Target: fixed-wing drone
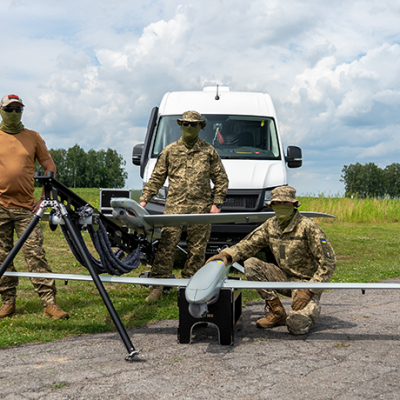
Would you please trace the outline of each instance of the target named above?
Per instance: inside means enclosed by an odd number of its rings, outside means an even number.
[[[166,215],[151,215],[133,199],[123,198],[113,198],[110,203],[113,210],[112,215],[116,222],[136,231],[150,239],[159,239],[161,235],[161,228],[167,226],[176,226],[225,223],[261,223],[274,216],[275,212],[247,213],[190,214]],[[242,281],[239,285],[237,280],[229,279],[228,275],[232,266],[243,273],[245,269],[237,263],[226,267],[222,261],[214,261],[205,265],[190,279],[154,279],[146,283],[150,285],[167,286],[177,286],[186,287],[185,296],[189,306],[189,313],[195,318],[202,318],[207,315],[209,305],[214,304],[218,299],[221,288],[243,288],[256,289],[255,282]],[[334,217],[328,214],[315,212],[299,212],[303,215],[310,217]],[[147,278],[141,278],[143,283]]]
[[[189,313],[195,318],[201,318],[207,315],[208,305],[214,304],[218,299],[220,290],[224,288],[239,289],[349,289],[400,289],[400,284],[360,283],[322,283],[300,282],[260,282],[229,279],[229,273],[232,267],[243,273],[244,269],[240,264],[236,263],[227,266],[221,261],[213,261],[203,266],[191,279],[164,279],[136,278],[144,284],[173,287],[186,287],[185,294],[186,299],[189,304]],[[177,215],[151,215],[134,200],[125,198],[115,198],[110,201],[113,209],[113,216],[117,222],[126,226],[149,237],[160,238],[160,228],[167,226],[173,226],[221,223],[261,223],[274,216],[275,212],[245,213],[193,214]],[[299,211],[303,216],[319,218],[323,217],[334,218],[333,215],[317,212]]]

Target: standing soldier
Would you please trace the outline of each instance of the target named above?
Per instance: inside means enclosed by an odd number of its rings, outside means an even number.
[[[283,186],[274,189],[271,193],[271,201],[265,204],[271,206],[277,216],[268,220],[236,245],[231,247],[212,257],[207,261],[222,260],[226,266],[240,260],[244,260],[246,278],[251,281],[292,282],[328,282],[334,272],[336,265],[336,259],[335,254],[324,233],[318,225],[310,219],[300,214],[296,208],[301,205],[295,197],[296,190],[289,186]],[[314,289],[283,289],[276,291],[293,299],[289,317],[274,289],[261,289],[257,292],[266,302],[266,309],[270,311],[256,322],[257,327],[266,329],[277,326],[286,325],[290,333],[297,335],[307,333],[319,316],[321,311],[320,300],[322,290]],[[264,262],[252,256],[265,247],[269,247],[276,259],[277,265]]]
[[[177,122],[181,127],[182,135],[180,139],[166,147],[159,156],[151,177],[149,181],[143,188],[143,193],[140,199],[140,204],[143,208],[151,198],[156,195],[168,177],[169,183],[165,214],[182,214],[219,213],[221,209],[228,187],[228,177],[218,154],[212,146],[198,137],[200,130],[205,127],[206,123],[197,111],[186,111]],[[190,278],[200,268],[204,265],[206,248],[210,235],[211,225],[194,225],[187,227],[187,241],[188,249],[186,262],[182,272],[182,278]],[[165,278],[171,276],[175,255],[175,251],[180,239],[183,227],[163,227],[159,245],[151,272],[151,278]],[[162,297],[162,288],[156,285],[146,299],[147,303],[155,303]],[[215,185],[212,191],[210,180]]]
[[[0,113],[2,120],[0,124],[0,264],[2,264],[13,246],[14,229],[19,237],[26,229],[33,217],[32,211],[36,212],[40,206],[41,200],[34,204],[34,181],[33,177],[36,159],[46,172],[51,171],[55,174],[56,168],[49,152],[42,138],[37,132],[24,128],[21,119],[24,105],[20,97],[13,95],[3,96],[0,105]],[[52,273],[48,265],[43,247],[43,234],[38,224],[28,238],[22,248],[29,272],[35,272]],[[61,319],[69,318],[69,314],[65,312],[55,303],[56,287],[53,279],[31,278],[32,283],[42,302],[45,317]],[[3,276],[0,281],[0,291],[3,305],[0,309],[0,319],[15,314],[16,290],[18,283],[18,277]],[[12,263],[7,271],[16,271]]]

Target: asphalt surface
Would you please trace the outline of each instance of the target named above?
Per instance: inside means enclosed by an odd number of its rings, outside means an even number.
[[[177,343],[178,321],[163,321],[127,331],[135,347],[142,350],[137,362],[128,363],[124,360],[127,352],[117,333],[79,336],[57,342],[27,345],[0,350],[0,398],[4,400],[25,399],[229,399],[400,399],[400,355],[399,290],[369,290],[363,296],[359,290],[333,290],[322,295],[322,315],[310,332],[303,336],[291,336],[284,326],[265,331],[255,328],[255,321],[263,315],[263,302],[255,302],[244,306],[233,346],[219,346],[216,327],[196,328],[190,345]],[[283,299],[283,303],[288,312],[290,306],[290,299]]]

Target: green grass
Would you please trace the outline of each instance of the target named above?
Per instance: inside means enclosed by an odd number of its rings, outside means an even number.
[[[341,221],[341,217],[334,220],[321,219],[317,221],[327,235],[335,250],[338,260],[337,267],[332,282],[376,282],[381,280],[400,276],[400,258],[398,250],[399,224],[387,222],[388,208],[397,207],[393,203],[382,200],[384,206],[376,206],[373,201],[368,200],[360,205],[359,200],[345,199],[302,199],[302,210],[322,211],[336,214],[332,210],[341,210],[341,204],[346,205],[348,200],[356,203],[347,207],[354,208],[361,207],[381,209],[378,222],[358,221]],[[0,320],[0,348],[31,342],[44,342],[58,340],[72,335],[89,334],[116,330],[93,283],[72,281],[66,285],[61,281],[56,282],[58,290],[57,303],[71,315],[69,321],[50,320],[43,317],[43,308],[28,279],[21,278],[17,291],[17,314],[13,317]],[[178,319],[177,294],[174,288],[156,305],[149,305],[144,301],[149,292],[148,288],[122,284],[114,284],[104,283],[105,287],[125,327],[129,328],[143,325],[156,320]],[[41,223],[45,238],[45,247],[48,261],[55,273],[80,274],[89,274],[86,270],[76,262],[60,230],[52,232],[46,222]],[[98,206],[99,189],[80,189],[75,191],[94,206]],[[244,290],[243,295],[244,303],[255,300],[260,300],[256,291]],[[15,265],[18,271],[22,272],[27,270],[22,254],[18,254],[15,260]],[[144,265],[126,276],[137,276],[148,269]],[[178,260],[173,273],[180,278],[182,260]],[[87,234],[83,234],[90,250],[97,256]],[[236,271],[235,275],[244,276]],[[339,215],[351,215],[345,212]],[[331,209],[326,205],[333,204]],[[392,222],[398,221],[395,217]]]
[[[399,229],[398,224],[384,223],[345,223],[335,222],[333,223],[320,223],[335,250],[338,262],[336,270],[331,281],[334,282],[376,282],[385,279],[400,277]]]
[[[360,199],[340,198],[319,196],[321,197],[298,197],[301,204],[300,210],[308,211],[323,212],[334,215],[340,222],[370,223],[377,222],[388,222],[390,223],[399,222],[400,218],[400,201],[395,199]]]

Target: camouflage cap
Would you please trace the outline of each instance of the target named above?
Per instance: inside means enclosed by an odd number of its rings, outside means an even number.
[[[4,96],[0,102],[0,105],[1,107],[6,106],[14,102],[16,102],[20,104],[24,107],[24,105],[21,98],[19,96],[12,94]]]
[[[201,118],[201,114],[195,111],[187,111],[185,112],[184,112],[182,117],[181,119],[177,119],[177,123],[182,126],[182,122],[186,121],[189,122],[199,122],[202,129],[203,128],[206,126],[206,121],[202,120]]]
[[[271,200],[265,203],[268,207],[269,206],[274,202],[288,202],[293,203],[294,206],[297,207],[301,206],[301,204],[295,197],[296,191],[293,187],[289,186],[281,186],[272,190],[271,195]]]

